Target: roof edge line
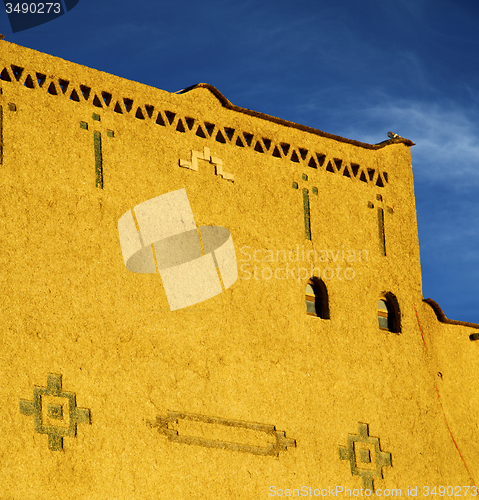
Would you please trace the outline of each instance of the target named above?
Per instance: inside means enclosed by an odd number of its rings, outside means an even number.
[[[437,302],[430,298],[426,298],[428,299],[423,299],[423,303],[424,302],[431,306],[438,320],[443,323],[455,325],[466,326],[474,328],[479,328],[479,324],[448,319]]]
[[[240,107],[231,103],[217,88],[210,84],[204,83],[198,83],[175,93],[179,94],[183,94],[198,88],[204,88],[208,90],[219,100],[223,107],[245,114],[259,118],[288,127],[292,127],[316,135],[368,149],[378,150],[388,145],[398,143],[402,143],[410,147],[416,145],[411,140],[399,137],[382,142],[378,144],[370,144],[346,138],[336,135],[327,133],[320,130],[276,117],[263,113]]]

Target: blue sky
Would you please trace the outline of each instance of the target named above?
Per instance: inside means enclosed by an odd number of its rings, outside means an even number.
[[[0,8],[0,30],[9,41],[91,67],[169,91],[176,91],[200,82],[213,84],[234,104],[303,124],[345,137],[371,143],[383,141],[390,130],[417,143],[412,150],[423,280],[423,295],[437,300],[448,318],[479,323],[477,303],[479,296],[479,120],[479,2],[475,0],[234,0],[173,1],[81,0],[73,10],[52,22],[18,33],[12,34],[5,11]]]

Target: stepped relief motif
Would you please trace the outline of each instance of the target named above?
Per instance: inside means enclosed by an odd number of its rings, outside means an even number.
[[[276,430],[276,426],[250,422],[240,421],[183,412],[168,412],[166,417],[158,416],[155,422],[147,422],[150,427],[157,428],[160,435],[167,436],[169,441],[178,443],[250,453],[257,455],[278,457],[280,452],[285,452],[290,448],[296,447],[296,441],[285,437],[285,432]]]
[[[49,374],[47,380],[47,388],[34,386],[34,394],[33,401],[24,400],[20,400],[20,411],[23,415],[30,416],[34,416],[34,426],[35,432],[48,435],[48,446],[50,450],[55,451],[63,450],[63,437],[75,437],[77,434],[77,424],[82,423],[90,424],[90,410],[76,407],[76,394],[62,391],[62,375]]]
[[[383,473],[382,468],[386,466],[391,468],[391,454],[386,452],[381,451],[379,438],[369,436],[369,425],[364,423],[358,423],[358,435],[348,435],[348,447],[339,446],[339,456],[341,460],[349,460],[351,469],[351,474],[361,476],[363,483],[363,488],[370,490],[370,492],[374,491],[374,478],[383,478]]]

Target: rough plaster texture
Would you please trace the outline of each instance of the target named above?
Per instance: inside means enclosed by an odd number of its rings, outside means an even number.
[[[346,448],[361,424],[368,424],[369,437],[379,438],[384,465],[381,477],[374,477],[374,488],[385,489],[430,486],[472,486],[479,474],[477,343],[468,338],[479,326],[446,320],[437,307],[423,301],[410,146],[412,142],[398,138],[373,146],[347,140],[233,106],[213,87],[202,84],[175,95],[2,41],[0,45],[1,166],[0,233],[2,344],[0,351],[0,499],[253,499],[270,498],[270,485],[280,489],[362,487],[362,477],[353,474]],[[198,226],[221,226],[230,230],[238,261],[239,280],[227,290],[194,306],[171,312],[159,275],[128,272],[124,264],[118,233],[118,219],[143,201],[185,188]],[[79,425],[75,435],[64,436],[62,449],[50,450],[47,435],[35,432],[34,417],[21,412],[21,401],[33,401],[34,387],[46,387],[49,376],[62,376],[63,390],[76,396],[76,406],[89,410],[90,422]],[[311,275],[307,251],[317,250],[316,268],[351,268],[355,271],[324,280],[329,294],[330,320],[306,315],[305,288]],[[400,334],[378,328],[377,300],[387,292],[395,295],[400,309]],[[305,237],[303,193],[306,187],[309,198],[311,241]],[[386,255],[382,255],[377,208],[383,208]],[[210,161],[197,154],[198,171],[180,166],[206,147]],[[59,402],[54,400],[42,424],[59,420]],[[368,469],[368,451],[353,450],[357,466]]]

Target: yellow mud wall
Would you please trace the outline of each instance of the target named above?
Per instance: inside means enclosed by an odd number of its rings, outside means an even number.
[[[199,86],[181,94],[172,94],[1,41],[0,49],[2,138],[0,222],[2,241],[0,249],[1,274],[0,427],[0,499],[257,499],[308,493],[334,491],[340,498],[371,483],[377,491],[400,489],[405,497],[409,488],[428,486],[473,486],[473,481],[452,438],[444,414],[452,419],[459,443],[469,447],[465,459],[476,463],[477,454],[468,443],[474,438],[466,417],[475,405],[457,406],[462,394],[477,394],[477,382],[461,383],[455,356],[472,359],[468,328],[440,324],[428,304],[423,303],[412,169],[408,143],[398,139],[374,148],[235,108],[209,86]],[[239,278],[230,288],[207,300],[172,312],[159,274],[138,274],[125,269],[117,224],[121,216],[144,201],[185,188],[197,226],[223,226],[232,233]],[[306,315],[305,288],[313,274],[322,276],[328,292],[330,319]],[[378,328],[377,300],[386,293],[394,294],[399,305],[400,333],[389,332]],[[311,240],[306,237],[303,189],[308,189]],[[385,256],[381,248],[377,208],[384,209]],[[101,184],[96,169],[100,153],[94,139],[101,134]],[[57,427],[71,429],[78,427],[59,442]],[[198,171],[188,168],[196,154]],[[448,402],[441,405],[436,387]]]
[[[477,364],[479,326],[443,319],[451,324],[443,322],[438,322],[433,309],[429,304],[423,303],[418,311],[428,354],[428,363],[431,377],[435,379],[436,390],[449,430],[462,461],[472,477],[477,478],[479,456],[476,443],[478,438],[477,430],[479,419],[478,404],[479,384],[477,378],[478,369]]]

